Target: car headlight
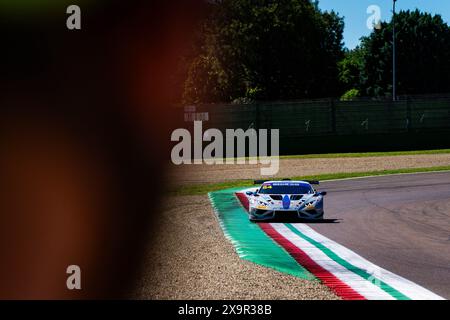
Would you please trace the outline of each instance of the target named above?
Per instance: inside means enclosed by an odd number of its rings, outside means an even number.
[[[318,198],[314,198],[305,202],[305,206],[315,205],[316,203],[320,201],[320,197],[316,197]]]

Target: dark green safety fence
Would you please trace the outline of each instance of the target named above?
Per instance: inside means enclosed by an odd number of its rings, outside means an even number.
[[[258,103],[247,105],[205,105],[188,108],[183,110],[187,127],[192,128],[192,119],[204,120],[203,125],[204,129],[217,128],[224,132],[228,129],[280,129],[280,146],[282,154],[294,154],[361,151],[425,149],[432,148],[450,148],[450,96],[431,96],[429,97],[404,97],[395,102],[387,100],[365,100],[351,101],[325,100],[292,102]]]

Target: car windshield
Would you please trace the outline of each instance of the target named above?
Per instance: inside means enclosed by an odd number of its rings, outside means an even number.
[[[306,194],[314,192],[310,185],[303,183],[279,183],[266,183],[262,185],[259,191],[260,194],[275,194],[279,195],[286,194]]]

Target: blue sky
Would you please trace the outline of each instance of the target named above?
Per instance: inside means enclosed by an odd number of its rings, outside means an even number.
[[[358,45],[361,37],[370,34],[371,30],[367,28],[367,21],[370,16],[367,12],[367,8],[372,5],[377,5],[381,10],[381,20],[385,21],[391,19],[392,15],[392,0],[319,0],[319,7],[323,10],[329,10],[333,9],[339,13],[339,15],[345,17],[345,27],[344,36],[345,46],[352,49]],[[397,10],[405,10],[409,9],[413,10],[417,8],[422,11],[441,15],[446,22],[450,23],[450,0],[397,0]]]

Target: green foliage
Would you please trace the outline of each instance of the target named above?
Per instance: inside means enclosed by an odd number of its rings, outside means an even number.
[[[345,53],[345,57],[338,64],[339,76],[339,80],[344,90],[350,90],[356,88],[360,88],[360,81],[361,73],[364,63],[364,51],[360,46],[350,51],[347,50]]]
[[[262,0],[258,1],[246,0],[224,0],[212,4],[211,16],[202,24],[199,34],[198,55],[191,61],[184,92],[185,103],[231,101],[240,97],[269,100],[308,98],[338,95],[339,87],[337,62],[343,58],[343,19],[333,12],[321,12],[308,0]]]
[[[347,91],[341,96],[340,100],[343,101],[347,101],[352,100],[358,97],[360,97],[360,93],[358,89],[357,89],[354,88]]]
[[[253,87],[255,88],[249,87],[251,88],[247,88],[246,97],[250,99],[256,100],[260,98],[263,94],[263,90],[262,89],[258,87]]]
[[[187,78],[184,85],[184,103],[225,102],[236,101],[248,103],[257,100],[282,100],[340,96],[344,99],[351,99],[359,95],[377,97],[390,96],[392,91],[392,22],[384,22],[367,37],[362,38],[361,45],[353,50],[343,50],[343,19],[333,12],[321,12],[312,1],[300,0],[224,0],[219,2],[210,3],[211,14],[200,26],[193,56],[188,61]],[[402,11],[396,15],[397,45],[397,94],[426,94],[450,92],[450,28],[439,15],[433,15],[416,11]]]
[[[425,94],[450,92],[450,28],[442,19],[440,15],[433,15],[416,11],[401,11],[396,17],[397,57],[397,78],[398,94]],[[393,24],[383,22],[380,29],[375,29],[369,36],[362,39],[361,48],[349,56],[362,54],[362,59],[351,57],[347,56],[340,64],[340,80],[352,87],[360,88],[363,95],[382,97],[391,95],[392,87],[392,30]],[[355,76],[359,71],[359,79]],[[354,62],[346,61],[347,58]]]

